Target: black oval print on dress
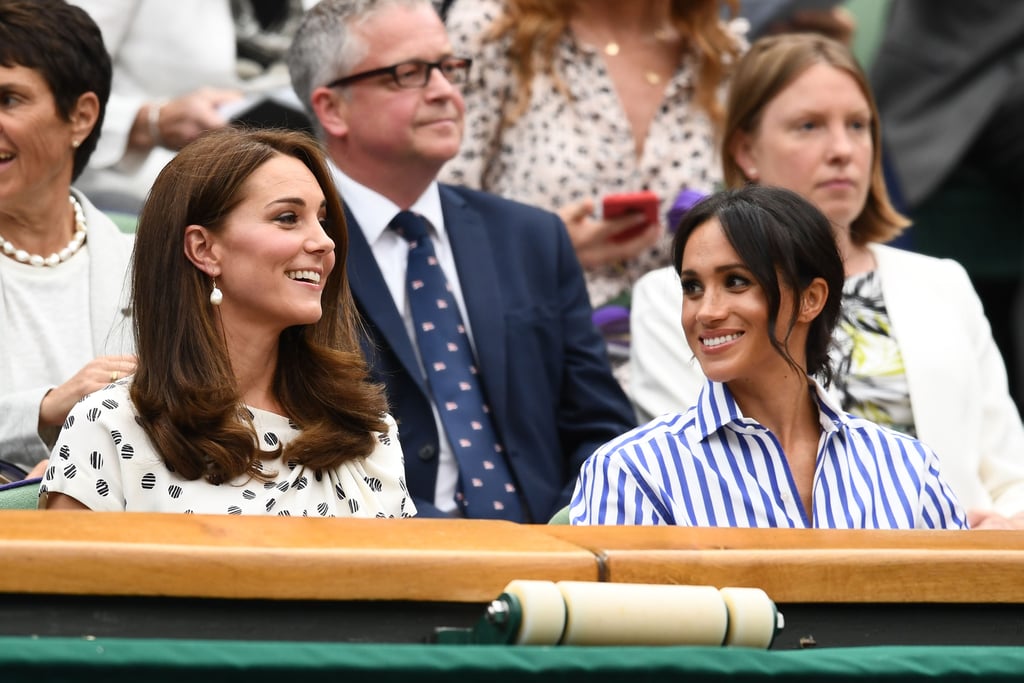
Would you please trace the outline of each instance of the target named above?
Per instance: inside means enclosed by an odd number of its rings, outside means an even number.
[[[142,477],[141,481],[141,485],[143,489],[150,490],[155,487],[156,479],[156,475],[153,473],[147,473]]]

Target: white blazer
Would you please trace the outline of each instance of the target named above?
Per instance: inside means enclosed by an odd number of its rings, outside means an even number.
[[[956,262],[874,244],[869,246],[875,257],[887,311],[903,357],[917,436],[940,456],[942,473],[966,508],[992,509],[1007,516],[1024,510],[1024,426],[1008,390],[1006,370],[978,298],[963,267]],[[631,397],[641,423],[665,412],[681,410],[693,404],[705,379],[687,343],[680,324],[682,296],[678,278],[671,267],[645,274],[634,287],[631,320]]]
[[[88,283],[81,283],[88,287],[90,307],[89,313],[91,336],[88,342],[95,355],[126,354],[134,353],[129,307],[130,295],[129,270],[134,241],[133,236],[123,234],[106,215],[99,211],[79,192],[72,190],[82,206],[88,228],[87,247],[89,251]],[[0,330],[0,459],[30,467],[49,455],[49,449],[38,433],[39,406],[42,398],[53,386],[13,387],[10,347],[31,344],[33,340],[9,339]],[[0,308],[5,306],[3,280],[0,276]],[[6,311],[0,309],[0,319],[5,317]]]

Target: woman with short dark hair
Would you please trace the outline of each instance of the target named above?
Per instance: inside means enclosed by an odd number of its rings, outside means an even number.
[[[0,5],[0,416],[0,477],[18,479],[43,461],[71,407],[87,394],[135,370],[131,341],[127,335],[126,279],[133,243],[81,193],[71,187],[95,150],[111,87],[111,64],[99,29],[86,12],[61,0],[1,0]]]

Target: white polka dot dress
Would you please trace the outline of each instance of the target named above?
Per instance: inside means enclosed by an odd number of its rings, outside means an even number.
[[[406,517],[415,515],[415,507],[407,492],[403,460],[395,420],[387,415],[388,432],[377,434],[377,447],[369,457],[347,461],[335,469],[316,472],[281,458],[260,461],[267,481],[243,476],[216,486],[203,479],[187,480],[168,468],[137,421],[136,413],[129,397],[130,378],[111,385],[86,397],[73,408],[60,433],[39,491],[64,493],[96,511],[125,511],[332,517]],[[258,409],[250,409],[262,451],[272,451],[290,443],[300,432],[286,417]]]

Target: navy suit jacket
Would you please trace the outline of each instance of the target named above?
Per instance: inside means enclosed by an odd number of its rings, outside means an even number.
[[[636,425],[632,407],[610,371],[603,340],[594,327],[582,272],[564,225],[555,214],[475,190],[440,185],[441,204],[473,336],[481,379],[498,433],[532,522],[542,523],[568,502],[581,464],[599,446]],[[346,206],[349,240],[347,267],[351,289],[368,331],[363,345],[375,379],[385,384],[405,456],[407,483],[421,515],[442,515],[433,505],[441,435],[436,428],[427,387],[412,343],[362,230]]]

